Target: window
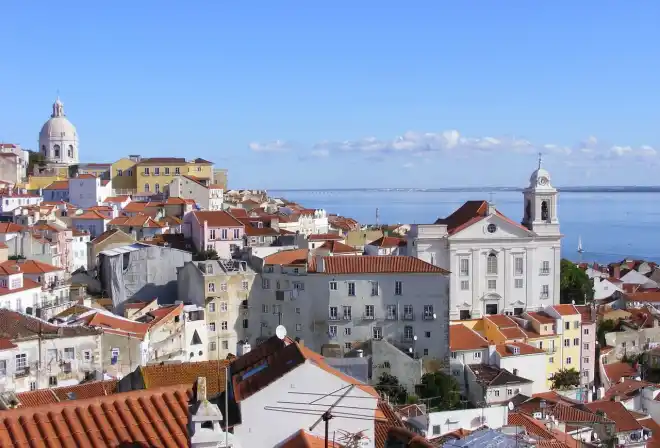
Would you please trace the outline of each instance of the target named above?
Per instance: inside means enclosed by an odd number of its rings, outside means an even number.
[[[424,305],[424,318],[428,320],[431,319],[433,319],[434,315],[434,312],[433,305]]]
[[[371,295],[374,296],[378,296],[379,294],[379,286],[378,282],[374,281],[372,281],[371,284]]]
[[[242,283],[242,288],[244,291],[248,290],[249,286],[249,282],[247,280],[243,280]]]
[[[154,175],[158,175],[160,174],[160,170],[159,167],[155,167],[154,170]]]
[[[57,385],[57,377],[55,376],[49,376],[48,379],[49,387],[56,387]]]
[[[568,330],[570,329],[570,322],[565,322],[565,329]]]
[[[518,373],[518,369],[515,369],[515,367],[512,371],[513,375],[516,375],[517,377]]]
[[[228,230],[226,229],[221,229],[221,239],[226,240],[228,237]]]
[[[233,229],[233,238],[235,239],[239,239],[240,237],[240,229]]]
[[[552,363],[550,364],[554,363],[554,357],[550,357],[548,361],[550,362],[548,363]]]
[[[262,304],[262,313],[267,313],[269,312],[269,308],[267,304]]]
[[[452,359],[457,359],[457,352],[451,352],[451,355]]]
[[[148,175],[150,174],[150,170],[149,167],[145,167],[144,170],[144,175]]]
[[[64,360],[74,360],[75,358],[75,349],[72,347],[66,347],[68,348],[64,348],[63,354]]]
[[[330,325],[328,328],[328,333],[331,338],[333,338],[337,336],[337,326],[335,325]]]
[[[221,291],[226,292],[227,290],[227,284],[225,283],[221,283]]]
[[[579,346],[580,341],[579,338],[574,338],[573,343],[574,346]]]
[[[487,304],[486,307],[486,314],[498,314],[498,305],[496,304]]]
[[[572,361],[571,357],[567,357],[566,360],[566,364],[569,365],[570,365]]]
[[[584,343],[583,345],[583,349],[585,350],[589,350],[589,345],[588,343]]]
[[[295,309],[295,313],[297,314],[301,314],[301,309],[300,307],[296,307]]]
[[[513,390],[508,388],[507,389],[507,396],[512,396],[513,394]]]
[[[522,313],[524,312],[523,308],[514,308],[514,315],[518,316],[523,314]]]
[[[179,167],[175,167],[175,175],[179,175],[180,173],[180,169]]]
[[[413,310],[413,306],[411,305],[404,305],[404,319],[412,320],[414,315]]]
[[[300,324],[296,324],[295,328],[297,332],[300,332],[302,329],[302,325]]]
[[[33,391],[37,389],[37,383],[35,382],[30,382],[30,391]]]
[[[500,395],[500,391],[498,390],[494,390],[494,395],[495,397],[499,397]]]
[[[587,364],[591,363],[590,362],[590,358],[589,357],[585,357],[584,359],[584,363]]]
[[[353,282],[349,282],[348,285],[348,295],[351,296],[355,296],[355,283]]]
[[[262,289],[270,289],[270,283],[269,279],[265,278],[262,278]]]
[[[570,339],[564,339],[564,347],[570,347]]]
[[[352,348],[352,346],[350,342],[345,342],[344,346],[346,350],[351,350]]]
[[[583,377],[588,377],[589,375],[589,370],[584,370],[582,371]]]
[[[441,435],[441,425],[433,425],[433,435]]]
[[[521,257],[515,257],[514,260],[514,269],[515,275],[523,275],[523,258]]]
[[[222,349],[224,350],[228,350],[229,345],[227,340],[223,340],[222,342],[221,340]],[[247,320],[244,320],[244,328],[247,328]]]
[[[213,322],[209,324],[209,331],[215,332],[216,330],[216,326],[215,322]]]
[[[338,311],[337,307],[330,307],[329,310],[329,318],[332,320],[337,320],[338,318]]]
[[[585,335],[589,335],[589,329],[587,328],[586,327],[583,331],[584,336]]]
[[[431,338],[431,332],[429,331],[425,331],[425,337],[427,338]]]
[[[208,285],[208,292],[215,292],[215,283],[211,282]]]
[[[331,281],[330,283],[329,281],[329,286],[330,290],[337,290],[337,282],[335,281]]]
[[[482,352],[476,352],[473,354],[473,358],[476,359],[481,359],[482,354],[480,353]]]
[[[209,312],[211,312],[211,313],[216,311],[216,304],[214,303],[209,303],[208,308],[209,306]]]
[[[165,167],[164,170],[165,175],[169,175],[170,173],[170,169],[169,167]]]
[[[352,329],[349,327],[345,327],[344,330],[344,335],[346,336],[350,336],[352,332]]]
[[[22,370],[27,368],[27,354],[23,353],[15,356],[15,366],[16,370]]]
[[[523,288],[523,279],[521,278],[516,278],[514,282],[514,286],[516,289],[520,289]]]
[[[6,361],[7,360],[0,360],[0,375],[6,375],[7,366]]]
[[[217,347],[217,346],[216,342],[210,342],[209,345],[209,351],[216,351]]]
[[[132,176],[132,169],[131,171],[130,169],[126,171],[127,176]]]
[[[228,322],[226,321],[222,321],[221,324],[221,329],[223,330],[227,330],[228,328]]]
[[[365,314],[364,314],[366,318],[374,318],[374,306],[372,305],[365,305]]]
[[[305,289],[304,284],[303,282],[293,282],[293,288],[296,290],[302,291]]]
[[[225,311],[226,313],[228,309],[228,305],[227,302],[220,302],[220,311],[224,313]]]
[[[402,281],[395,281],[395,295],[402,295]]]
[[[155,186],[155,191],[156,193],[160,193],[160,187],[159,183],[156,183]]]
[[[209,229],[209,239],[211,240],[215,240],[216,238],[216,230],[214,229]]]
[[[461,258],[460,261],[460,275],[463,276],[469,276],[469,259],[467,258]]]
[[[541,294],[541,298],[545,299],[549,297],[549,285],[545,284],[546,285],[542,285]],[[569,329],[568,327],[565,329]]]
[[[351,306],[343,306],[343,319],[346,320],[351,320],[352,317]]]
[[[373,339],[378,340],[382,339],[382,328],[378,326],[374,326],[372,329],[372,335]]]
[[[151,191],[150,190],[150,188],[149,183],[145,183],[144,187],[144,191],[147,192]]]
[[[405,326],[404,329],[404,339],[407,340],[413,340],[413,327],[411,326]]]
[[[397,310],[396,305],[387,305],[387,310],[386,319],[389,320],[396,320]]]
[[[117,176],[121,177],[122,175],[123,177],[123,170],[119,169],[117,171]]]
[[[497,288],[497,281],[494,279],[489,279],[487,283],[488,290],[496,290]]]
[[[490,275],[497,275],[498,271],[498,266],[497,255],[494,253],[490,253],[487,258],[487,274]]]
[[[460,289],[463,290],[469,290],[469,281],[467,280],[462,280],[460,283]]]

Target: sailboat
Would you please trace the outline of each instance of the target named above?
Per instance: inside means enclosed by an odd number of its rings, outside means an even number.
[[[578,241],[578,245],[577,252],[581,254],[585,251],[584,250],[582,246],[581,236],[579,236]]]

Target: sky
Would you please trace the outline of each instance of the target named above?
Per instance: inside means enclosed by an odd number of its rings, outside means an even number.
[[[17,143],[30,150],[37,147],[38,133],[58,93],[79,135],[81,162],[110,162],[127,155],[201,157],[229,170],[230,188],[298,188],[523,186],[536,166],[539,151],[555,185],[656,185],[660,156],[660,92],[658,85],[660,66],[660,2],[640,0],[618,2],[557,0],[552,2],[497,1],[424,1],[363,0],[248,2],[147,0],[103,2],[34,0],[30,2],[3,2],[0,83],[0,141]]]

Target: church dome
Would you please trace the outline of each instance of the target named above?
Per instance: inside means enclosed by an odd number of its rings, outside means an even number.
[[[550,179],[550,175],[549,172],[545,169],[541,167],[538,168],[538,169],[534,171],[530,177],[530,184],[536,184],[539,178],[545,178],[549,183]]]
[[[59,139],[63,138],[66,139],[73,139],[77,138],[76,129],[74,125],[67,119],[64,113],[62,102],[58,98],[53,105],[53,112],[50,119],[42,126],[40,133],[40,138],[50,139],[52,138]]]

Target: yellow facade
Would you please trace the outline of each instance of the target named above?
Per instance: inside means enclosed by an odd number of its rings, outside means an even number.
[[[116,194],[129,194],[137,191],[137,173],[135,168],[136,162],[128,158],[122,158],[112,164],[111,171],[111,175],[113,190],[115,190]]]
[[[86,166],[80,165],[78,171],[79,174],[91,174],[95,176],[100,178],[109,179],[110,166],[106,167],[98,166]]]
[[[144,191],[157,192],[164,191],[176,176],[183,175],[193,176],[210,182],[212,178],[212,169],[213,165],[208,162],[188,162],[184,159],[166,158],[150,158],[138,162],[135,167],[137,191],[144,192]]]
[[[581,343],[581,314],[573,315],[561,315],[562,330],[560,336],[562,340],[562,345],[558,349],[555,362],[561,363],[560,369],[570,369],[572,368],[580,372]],[[558,333],[560,333],[558,328]]]
[[[53,176],[28,176],[28,181],[26,187],[31,190],[36,190],[42,188],[44,188],[52,183],[56,181],[65,180],[68,178],[64,176],[51,175]]]

